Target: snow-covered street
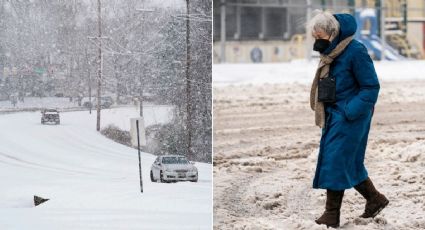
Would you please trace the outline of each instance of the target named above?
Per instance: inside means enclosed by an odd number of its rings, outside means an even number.
[[[96,112],[89,116],[88,111],[61,113],[61,125],[40,125],[40,112],[28,112],[0,115],[0,229],[210,229],[212,222],[212,191],[211,164],[195,163],[199,171],[199,183],[185,182],[164,184],[150,182],[149,169],[156,156],[142,152],[142,164],[144,193],[140,194],[137,150],[115,143],[95,131]],[[105,114],[105,119],[122,127],[124,123],[116,118],[128,119],[122,116],[112,116],[118,111],[110,110]],[[51,200],[34,208],[33,195],[38,195]],[[160,115],[156,119],[164,120]]]
[[[244,65],[217,65],[213,67],[220,75],[213,75],[214,84],[214,229],[327,229],[324,225],[319,226],[313,221],[324,212],[326,198],[324,190],[311,189],[317,159],[321,130],[314,125],[314,115],[309,105],[310,81],[313,77],[314,71],[308,72],[313,63],[292,63],[284,63],[280,69],[278,65]],[[413,230],[425,228],[425,202],[423,189],[425,184],[424,168],[425,152],[425,107],[424,80],[425,62],[421,61],[376,63],[381,89],[372,123],[366,155],[365,163],[370,176],[379,190],[388,197],[390,203],[376,218],[363,219],[358,217],[364,209],[365,201],[354,189],[346,190],[341,211],[341,229],[360,230],[397,229],[409,229]],[[245,74],[248,78],[240,78]]]
[[[212,44],[212,1],[167,0],[69,1],[45,1],[35,0],[15,1],[0,1],[0,230],[73,230],[182,229],[212,229],[212,92],[211,88]],[[155,161],[154,178],[150,177],[151,167]],[[143,194],[141,192],[140,173],[143,179]],[[134,146],[141,145],[141,154]],[[157,180],[171,183],[151,182]]]

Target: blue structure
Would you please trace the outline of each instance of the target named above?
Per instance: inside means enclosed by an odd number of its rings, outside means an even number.
[[[364,44],[370,53],[372,53],[374,57],[380,60],[381,56],[382,45],[381,40],[377,33],[378,29],[378,22],[376,12],[376,10],[372,9],[364,9],[362,10],[355,10],[355,16],[356,22],[358,26],[355,36],[356,39]],[[398,53],[399,52],[386,43],[384,43],[385,49],[385,60],[402,60],[406,58]],[[370,23],[370,27],[369,34],[362,35],[361,30],[362,32],[364,26],[367,21],[371,22]]]

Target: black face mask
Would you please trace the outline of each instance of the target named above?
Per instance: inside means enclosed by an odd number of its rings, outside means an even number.
[[[316,39],[314,43],[313,48],[314,51],[319,51],[317,52],[322,53],[330,46],[331,42],[329,40],[325,39]]]

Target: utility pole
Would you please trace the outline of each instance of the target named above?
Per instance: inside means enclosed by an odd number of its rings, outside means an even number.
[[[191,60],[190,51],[190,31],[189,8],[190,10],[189,0],[186,0],[186,87],[187,109],[187,122],[186,126],[187,130],[187,149],[189,157],[193,159],[192,146],[192,107],[191,92],[190,71],[189,73]]]
[[[90,67],[90,63],[87,51],[87,47],[85,48],[86,64],[86,68],[88,76],[88,86],[89,102],[89,114],[93,113],[92,112],[92,107],[91,90],[91,78]]]
[[[97,88],[97,101],[96,105],[97,109],[97,119],[96,130],[100,132],[100,124],[101,110],[100,106],[101,102],[100,103],[101,95],[101,91],[102,71],[103,60],[102,55],[102,40],[101,19],[101,0],[98,0],[98,39],[99,45],[98,50],[99,54],[98,59],[99,64],[98,69],[98,75],[97,79],[98,83]]]

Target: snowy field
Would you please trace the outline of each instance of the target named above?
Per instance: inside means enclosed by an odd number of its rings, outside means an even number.
[[[293,62],[293,63],[249,65],[215,65],[213,80],[214,118],[214,229],[326,229],[326,226],[319,226],[313,221],[324,212],[325,202],[325,191],[312,189],[312,182],[316,165],[320,136],[320,129],[314,125],[314,115],[309,106],[309,98],[310,86],[317,63]],[[381,89],[372,124],[365,161],[370,176],[379,190],[387,196],[390,202],[386,209],[374,219],[364,219],[357,217],[363,212],[365,200],[353,189],[346,191],[341,210],[341,229],[356,230],[382,229],[393,230],[425,229],[425,133],[425,61],[408,61],[375,63],[381,84]]]
[[[102,127],[106,127],[107,125],[112,124],[124,130],[129,131],[130,129],[130,118],[139,117],[139,107],[129,106],[131,107],[125,107],[110,109],[106,109],[102,110],[101,114],[102,118]],[[173,116],[173,106],[165,105],[160,105],[146,104],[143,108],[144,119],[145,127],[155,124],[162,124],[170,122]],[[96,114],[96,110],[92,110],[92,114]],[[86,111],[84,112],[87,114],[90,112]],[[92,124],[95,125],[95,123]]]
[[[134,229],[210,229],[212,222],[212,191],[211,164],[195,163],[199,171],[199,183],[186,182],[165,184],[149,182],[149,169],[156,156],[142,152],[142,163],[144,194],[140,194],[137,150],[115,143],[95,131],[96,112],[89,116],[88,111],[61,112],[61,125],[40,125],[40,112],[28,112],[0,115],[0,229]],[[137,110],[129,108],[103,110],[104,121],[102,126],[113,123],[126,129],[129,122],[126,116],[137,115]],[[147,123],[167,122],[169,118],[163,110],[170,110],[170,108],[159,108],[155,116],[146,109]],[[51,199],[35,208],[33,204],[33,194]]]
[[[13,106],[10,101],[0,101],[0,112],[36,111],[36,110],[40,111],[45,108],[55,108],[59,111],[80,110],[84,110],[89,113],[88,109],[84,107],[79,107],[76,102],[70,102],[68,98],[48,97],[28,97],[22,102],[18,102],[16,106]],[[119,107],[115,107],[112,109],[102,109],[101,113],[102,115],[102,127],[113,124],[124,130],[130,131],[130,118],[139,117],[139,107],[132,105],[124,105]],[[157,105],[147,102],[145,102],[143,106],[143,112],[145,116],[145,127],[150,125],[170,122],[173,116],[173,107],[169,105]],[[96,108],[93,108],[91,113],[96,114]]]

